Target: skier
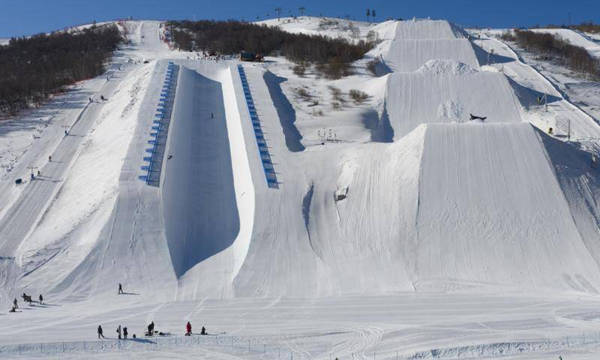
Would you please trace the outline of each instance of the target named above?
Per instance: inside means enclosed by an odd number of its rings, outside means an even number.
[[[487,119],[487,117],[478,116],[471,114],[470,115],[470,120],[481,120],[483,121]]]
[[[32,181],[33,179],[34,181],[35,177],[33,173],[32,172],[30,176]]]
[[[50,162],[52,162],[52,157],[53,156],[49,155],[48,160]]]
[[[122,289],[122,285],[120,282],[118,285],[118,294],[121,295],[119,294],[124,294],[123,287]]]
[[[106,100],[102,94],[101,96],[101,100],[104,101]]]
[[[13,302],[13,304],[14,308],[18,308],[18,303],[16,297]]]
[[[201,335],[205,335],[207,334],[206,331],[205,327],[203,326],[202,325],[201,331]]]
[[[41,172],[39,169],[37,172],[37,176],[40,177],[41,176]]]
[[[119,325],[116,331],[118,334],[118,338],[120,341],[122,334],[122,330],[121,325]]]
[[[127,339],[128,335],[128,332],[127,327],[124,327],[123,330],[123,338],[126,339]]]
[[[43,297],[41,293],[39,296],[39,303],[42,304],[43,302]]]
[[[68,132],[66,129],[64,132],[65,136],[68,136]]]
[[[101,326],[102,325],[99,325],[97,331],[99,340],[100,338],[104,339],[105,337],[103,335],[103,330]]]
[[[190,322],[188,321],[186,325],[186,332],[185,336],[190,336],[192,333],[192,327]]]

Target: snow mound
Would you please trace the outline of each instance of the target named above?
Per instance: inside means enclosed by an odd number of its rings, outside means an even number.
[[[416,71],[419,73],[426,73],[438,75],[445,74],[459,75],[468,74],[474,73],[478,71],[471,66],[467,64],[457,61],[449,59],[436,59],[428,61]]]

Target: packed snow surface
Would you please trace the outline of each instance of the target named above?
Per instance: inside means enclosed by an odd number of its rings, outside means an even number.
[[[379,24],[326,18],[300,17],[262,22],[291,32],[318,33],[355,40],[376,37],[381,42],[356,64],[356,74],[337,80],[322,79],[310,68],[303,78],[295,75],[286,59],[274,57],[263,63],[242,63],[247,84],[243,84],[234,59],[209,58],[168,48],[162,23],[151,21],[119,22],[132,44],[116,52],[107,74],[75,85],[68,93],[0,125],[1,162],[0,195],[0,302],[5,310],[20,294],[43,295],[47,301],[26,305],[19,299],[17,313],[0,313],[0,357],[183,358],[390,358],[549,358],[590,359],[599,350],[598,293],[600,289],[600,176],[594,152],[600,131],[595,119],[567,100],[548,79],[520,59],[509,46],[479,31],[475,46],[465,31],[444,20],[387,21]],[[149,186],[144,179],[160,121],[156,115],[169,60],[179,69],[159,186]],[[268,187],[262,159],[269,154],[278,187]],[[118,325],[126,325],[137,340],[117,341],[112,334]],[[195,335],[204,324],[210,335],[181,337],[186,321],[192,321]],[[153,320],[164,336],[145,337],[142,330]],[[379,59],[378,77],[365,71],[366,60]],[[559,123],[568,117],[573,142],[567,142]],[[103,325],[107,339],[95,342],[96,326]],[[351,98],[351,92],[358,89],[367,94],[360,102]],[[124,284],[125,294],[117,294],[117,284]]]

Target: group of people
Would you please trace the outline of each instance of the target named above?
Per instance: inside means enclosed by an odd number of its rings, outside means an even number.
[[[123,327],[119,325],[116,330],[116,331],[118,335],[118,339],[128,339],[128,331],[127,327]],[[99,325],[97,329],[98,339],[104,339],[103,330],[101,325]],[[135,338],[135,334],[134,333],[133,338]]]
[[[128,335],[129,335],[127,327],[123,327],[119,324],[116,330],[119,340],[124,339],[128,339]],[[153,321],[147,326],[147,332],[144,334],[147,336],[154,336],[155,332],[155,325]],[[185,336],[192,336],[192,324],[188,321],[186,325],[186,329]],[[103,333],[103,329],[100,324],[97,329],[97,333],[98,339],[105,339]],[[200,335],[207,335],[206,328],[202,326]],[[137,335],[133,334],[132,338],[136,340],[136,336]],[[159,332],[159,335],[164,334]]]
[[[8,312],[16,312],[19,307],[17,298],[15,298],[13,302],[13,305],[10,311]],[[31,296],[25,293],[22,294],[23,301],[28,302],[31,304],[33,301]],[[41,293],[38,298],[39,302],[39,304],[43,304],[43,297]]]
[[[192,326],[190,322],[188,321],[186,325],[186,331],[185,336],[191,336],[192,334]],[[204,326],[202,326],[200,335],[206,335],[206,330]]]

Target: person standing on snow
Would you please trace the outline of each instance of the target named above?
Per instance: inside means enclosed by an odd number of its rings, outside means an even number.
[[[39,303],[42,304],[43,302],[43,297],[41,293],[39,296]]]
[[[153,336],[154,330],[154,326],[155,326],[153,321],[148,325],[147,330],[148,328],[148,336]]]
[[[118,339],[120,340],[122,336],[122,332],[121,325],[119,325],[116,331],[118,334]]]
[[[123,330],[123,338],[126,339],[127,339],[128,335],[128,332],[127,327],[124,327]]]
[[[18,302],[16,298],[15,298],[13,302],[13,306],[16,308],[14,309],[18,308]]]
[[[119,294],[124,294],[123,287],[122,289],[122,285],[120,282],[118,285],[118,294],[121,295]]]
[[[98,337],[98,339],[102,338],[102,339],[106,338],[103,336],[103,330],[100,324],[97,329]]]
[[[188,321],[186,325],[186,332],[185,336],[190,336],[192,333],[192,327],[190,322]]]

